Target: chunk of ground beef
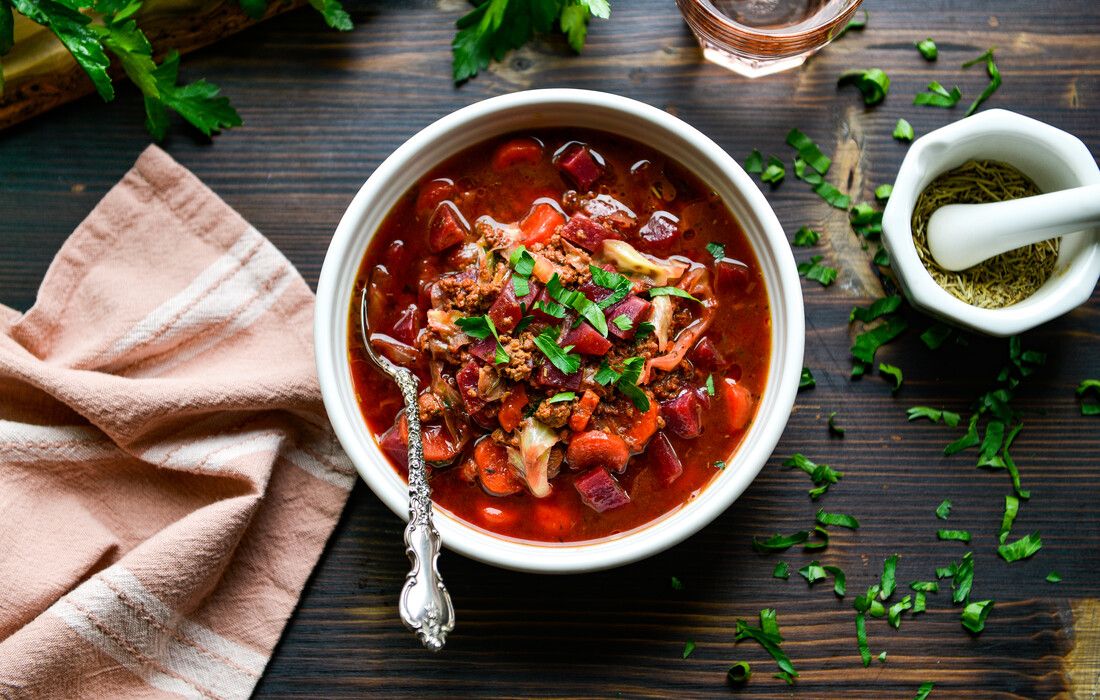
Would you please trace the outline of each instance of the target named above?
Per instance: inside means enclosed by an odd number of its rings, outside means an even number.
[[[533,415],[535,419],[543,423],[552,428],[558,429],[563,427],[567,422],[572,412],[573,402],[564,401],[550,404],[549,400],[544,400],[540,405]]]

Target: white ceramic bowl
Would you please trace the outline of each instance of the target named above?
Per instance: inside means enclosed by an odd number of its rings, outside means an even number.
[[[315,325],[316,362],[325,405],[337,436],[367,484],[392,511],[407,520],[407,485],[385,459],[361,416],[349,373],[348,320],[356,274],[367,244],[395,202],[431,168],[458,151],[503,133],[524,129],[570,126],[605,130],[652,145],[690,169],[720,195],[742,225],[758,257],[771,306],[772,342],[769,376],[756,417],[742,443],[726,467],[696,499],[642,528],[611,539],[586,544],[546,545],[504,539],[473,527],[437,507],[435,521],[445,546],[472,558],[514,570],[560,573],[591,571],[618,566],[657,553],[692,535],[722,513],[746,489],[771,454],[787,422],[796,395],[804,350],[804,318],[800,284],[793,256],[777,218],[756,185],[727,153],[697,130],[661,110],[636,101],[605,93],[567,89],[549,89],[515,93],[486,100],[443,117],[408,140],[378,167],[352,201],[335,232],[319,279]]]
[[[937,284],[919,259],[912,237],[911,220],[917,197],[934,178],[973,159],[994,160],[1010,164],[1031,178],[1043,193],[1100,183],[1100,170],[1086,146],[1075,136],[1047,124],[1003,109],[988,110],[933,131],[914,142],[904,159],[883,216],[883,238],[899,282],[913,305],[926,313],[971,330],[1002,337],[1018,334],[1062,315],[1088,300],[1100,276],[1100,230],[1063,239],[1053,275],[1034,295],[1012,306],[998,309],[979,308],[959,300]]]

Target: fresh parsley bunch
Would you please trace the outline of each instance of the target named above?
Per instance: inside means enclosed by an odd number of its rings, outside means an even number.
[[[169,126],[168,111],[175,111],[205,135],[209,136],[218,131],[240,125],[241,119],[226,97],[221,97],[217,86],[202,79],[181,86],[178,81],[179,53],[173,50],[158,65],[152,57],[152,46],[134,19],[144,0],[0,0],[0,58],[13,47],[14,11],[53,32],[91,79],[99,95],[106,101],[111,101],[116,94],[108,71],[113,56],[129,78],[142,92],[147,115],[146,126],[156,140],[164,139]],[[310,0],[310,4],[321,13],[329,26],[344,31],[352,29],[350,18],[337,0]],[[239,0],[242,9],[253,18],[261,17],[267,9],[267,0]],[[3,89],[3,73],[0,65],[0,93]]]
[[[610,16],[609,0],[475,0],[475,9],[458,20],[456,25],[458,30],[452,43],[453,55],[453,75],[455,83],[467,80],[489,65],[490,60],[501,61],[508,51],[521,47],[531,39],[535,33],[551,33],[556,25],[566,37],[571,48],[578,53],[584,48],[588,23],[591,17],[606,19]]]

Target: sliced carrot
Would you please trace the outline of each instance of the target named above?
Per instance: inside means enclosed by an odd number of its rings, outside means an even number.
[[[489,438],[484,438],[476,444],[474,451],[474,459],[477,465],[479,478],[485,491],[491,495],[498,496],[507,496],[519,492],[523,487],[523,483],[515,473],[509,464],[506,449]]]
[[[517,384],[504,399],[498,413],[498,419],[503,429],[510,432],[516,429],[523,418],[523,409],[529,403],[524,384]]]
[[[725,378],[722,383],[721,392],[726,405],[727,424],[730,430],[742,430],[747,426],[751,419],[754,407],[753,397],[748,389],[729,378]]]
[[[425,462],[432,466],[440,467],[449,465],[459,456],[460,448],[453,443],[444,425],[422,425],[422,438],[423,454]],[[403,444],[408,445],[408,421],[403,413],[398,420],[398,430]]]
[[[521,163],[536,163],[541,159],[543,152],[542,145],[534,139],[529,137],[510,140],[498,147],[493,156],[493,168],[499,171],[504,170]]]
[[[582,470],[594,467],[601,467],[613,472],[622,472],[630,458],[630,449],[624,438],[599,430],[592,430],[574,434],[566,451],[566,460],[572,468]]]
[[[643,414],[635,409],[629,428],[622,435],[633,452],[641,452],[656,431],[659,412],[659,406],[655,401],[651,401],[649,410]]]
[[[558,227],[565,223],[565,219],[559,211],[549,203],[542,202],[535,205],[523,220],[519,222],[519,227],[523,234],[523,241],[526,246],[547,241]]]
[[[590,390],[586,390],[580,400],[574,408],[571,416],[569,422],[570,429],[576,432],[581,432],[585,430],[594,411],[600,401],[599,396],[594,392]]]
[[[550,540],[559,539],[572,530],[576,523],[576,516],[560,506],[542,502],[536,502],[534,509],[534,518],[546,539]]]

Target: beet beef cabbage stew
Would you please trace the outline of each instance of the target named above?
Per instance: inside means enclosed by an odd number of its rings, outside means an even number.
[[[547,130],[495,139],[464,151],[433,170],[394,207],[372,241],[360,269],[359,285],[368,285],[368,311],[376,350],[419,374],[424,450],[436,504],[467,522],[506,537],[544,542],[575,542],[604,538],[635,529],[691,501],[724,467],[752,420],[767,377],[771,338],[769,304],[756,260],[740,227],[722,201],[697,178],[649,147],[599,131]],[[352,371],[363,416],[396,468],[405,473],[407,428],[397,387],[371,364],[360,347],[357,292],[349,324]]]

